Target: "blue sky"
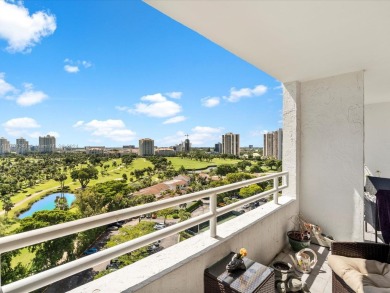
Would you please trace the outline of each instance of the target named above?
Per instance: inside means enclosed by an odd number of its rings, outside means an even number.
[[[212,146],[221,140],[221,135],[228,132],[239,133],[241,137],[241,146],[263,146],[262,132],[281,127],[282,100],[280,82],[203,37],[167,17],[141,1],[110,0],[100,1],[38,0],[21,2],[0,0],[0,134],[14,144],[16,138],[22,136],[33,145],[38,143],[38,136],[49,134],[57,136],[57,145],[103,145],[107,146],[138,145],[138,139],[147,137],[154,139],[157,146],[170,146],[181,142],[188,133],[193,146]]]

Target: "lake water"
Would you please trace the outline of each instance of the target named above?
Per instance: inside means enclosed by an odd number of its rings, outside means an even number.
[[[22,219],[29,216],[38,211],[45,210],[51,210],[55,209],[55,200],[57,196],[61,196],[61,193],[56,193],[48,196],[34,203],[29,210],[19,215],[18,219]],[[75,199],[75,195],[73,194],[67,193],[63,193],[66,198],[69,206],[72,204]]]

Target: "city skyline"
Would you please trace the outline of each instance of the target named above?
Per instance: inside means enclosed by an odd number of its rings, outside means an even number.
[[[39,136],[51,135],[56,137],[58,145],[104,146],[117,146],[135,144],[143,137],[152,137],[158,146],[170,146],[184,141],[187,133],[194,147],[211,146],[220,141],[221,135],[227,132],[240,133],[241,146],[252,144],[262,146],[264,132],[281,127],[282,100],[280,82],[192,31],[161,14],[141,1],[104,1],[97,4],[86,1],[80,3],[37,1],[18,3],[0,0],[0,21],[5,24],[0,30],[0,136],[12,141],[22,136],[33,145],[38,145]]]

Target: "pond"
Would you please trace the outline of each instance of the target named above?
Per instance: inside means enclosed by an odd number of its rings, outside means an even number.
[[[34,203],[29,210],[19,215],[18,219],[22,219],[29,216],[38,211],[45,210],[51,210],[55,209],[55,200],[57,196],[61,196],[61,193],[56,193],[48,196]],[[75,199],[75,195],[73,194],[68,193],[64,193],[65,198],[67,199],[68,205],[69,206],[72,204]]]

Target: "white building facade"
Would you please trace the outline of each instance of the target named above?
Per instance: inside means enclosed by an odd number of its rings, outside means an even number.
[[[139,156],[150,156],[154,155],[154,140],[149,138],[139,139]]]
[[[240,152],[240,139],[239,134],[227,133],[224,135],[222,135],[222,153],[232,155],[239,156]]]

